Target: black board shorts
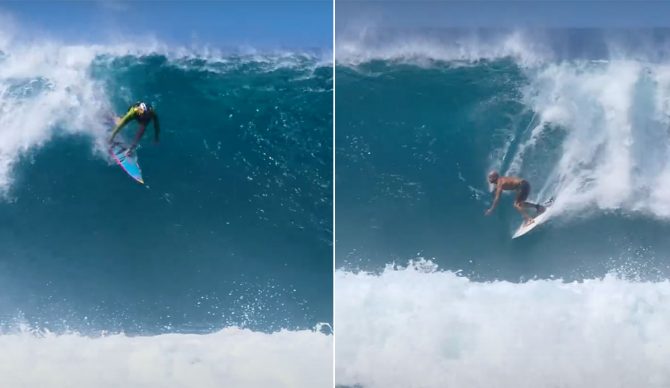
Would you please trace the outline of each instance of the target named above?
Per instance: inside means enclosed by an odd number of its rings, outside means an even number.
[[[526,180],[522,180],[519,185],[515,201],[517,203],[522,203],[526,201],[529,195],[530,191],[530,185]]]

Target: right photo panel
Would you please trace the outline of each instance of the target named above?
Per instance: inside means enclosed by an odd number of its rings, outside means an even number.
[[[670,387],[670,141],[670,22],[670,2],[512,2],[336,1],[336,49],[335,284],[336,384],[340,388],[439,387]]]

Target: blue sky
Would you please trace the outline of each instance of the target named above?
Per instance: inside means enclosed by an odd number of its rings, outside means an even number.
[[[186,44],[207,44],[223,48],[251,47],[258,48],[332,48],[332,2],[320,0],[287,1],[277,0],[253,1],[143,1],[106,0],[102,1],[16,1],[0,2],[0,14],[8,14],[18,24],[20,32],[30,37],[50,36],[71,43],[107,43],[119,36],[137,36],[139,45],[144,35],[152,35],[165,43]]]
[[[573,27],[628,28],[647,27],[670,27],[670,1],[552,1],[543,0],[529,1],[402,1],[362,1],[338,0],[336,12],[337,20],[337,31],[352,24],[360,26],[367,20],[381,26],[406,28],[471,27],[543,27],[550,28]]]

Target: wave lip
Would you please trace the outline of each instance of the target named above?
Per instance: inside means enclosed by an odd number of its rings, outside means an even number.
[[[436,62],[472,62],[485,59],[515,58],[518,62],[530,65],[540,63],[549,58],[551,53],[541,42],[531,40],[522,31],[496,32],[487,32],[448,30],[435,33],[389,34],[371,30],[366,30],[355,34],[351,33],[345,34],[338,40],[336,60],[338,64],[348,66],[355,66],[368,62],[379,60],[415,64],[423,66],[428,66]]]
[[[670,61],[670,28],[629,28],[609,29],[585,28],[436,28],[392,29],[370,25],[357,28],[350,27],[344,31],[339,32],[336,49],[338,65],[355,66],[376,60],[406,63],[427,66],[443,62],[474,62],[510,58],[523,67],[535,67],[554,62],[581,60],[633,60],[661,64]]]

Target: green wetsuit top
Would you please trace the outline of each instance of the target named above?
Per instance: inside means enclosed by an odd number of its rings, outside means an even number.
[[[148,106],[147,110],[142,113],[141,109],[139,107],[139,103],[138,103],[131,106],[126,114],[123,116],[114,129],[110,141],[113,140],[120,130],[132,120],[137,120],[143,127],[153,120],[155,133],[155,140],[158,141],[159,137],[160,128],[158,116],[152,107]],[[143,133],[143,128],[138,134],[138,141]]]

